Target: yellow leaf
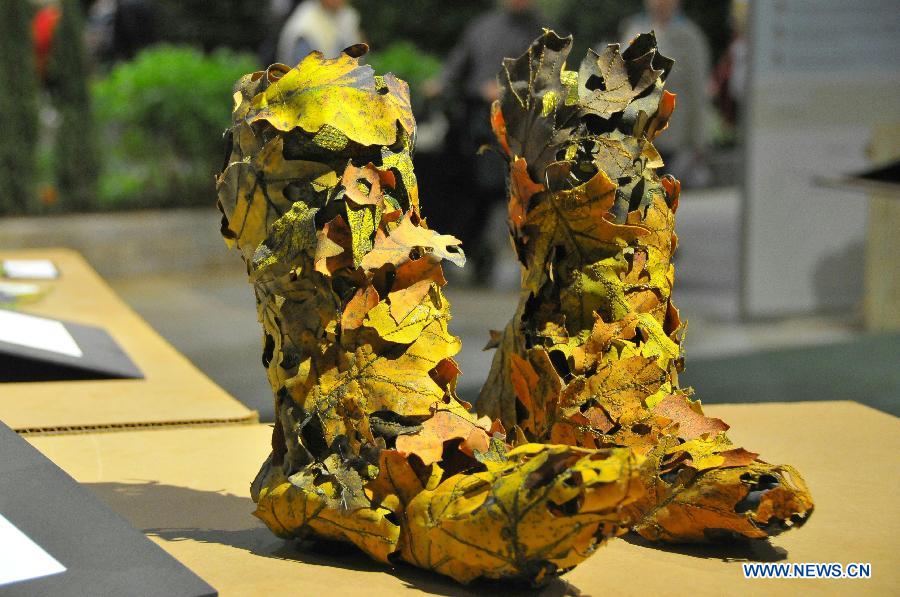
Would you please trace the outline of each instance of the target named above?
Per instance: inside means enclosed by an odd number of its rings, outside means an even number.
[[[288,132],[298,126],[308,133],[317,133],[326,125],[338,130],[352,140],[364,146],[378,145],[387,146],[393,145],[397,139],[398,124],[411,137],[415,129],[409,101],[408,85],[391,75],[384,75],[382,87],[377,82],[371,66],[360,65],[357,57],[343,53],[335,59],[326,59],[321,52],[313,52],[252,100],[246,119],[250,123],[265,120],[278,130]]]

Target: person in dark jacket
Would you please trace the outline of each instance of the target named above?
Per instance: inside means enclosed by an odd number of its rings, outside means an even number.
[[[455,185],[457,191],[453,205],[436,210],[441,226],[460,238],[474,268],[476,282],[488,282],[492,260],[488,245],[482,238],[487,219],[496,203],[505,200],[504,169],[501,159],[491,152],[477,156],[479,147],[494,141],[490,126],[490,105],[499,95],[497,79],[504,58],[521,56],[547,24],[534,8],[531,0],[504,0],[496,9],[475,18],[468,26],[446,61],[441,76],[427,85],[426,92],[431,97],[441,95],[452,107],[450,120],[452,133],[448,139],[448,149],[459,162],[465,181]]]

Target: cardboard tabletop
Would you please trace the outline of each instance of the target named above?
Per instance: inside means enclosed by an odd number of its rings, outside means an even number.
[[[214,589],[98,500],[94,494],[74,480],[9,428],[0,423],[0,488],[0,516],[7,520],[28,540],[24,543],[8,534],[0,542],[0,558],[13,558],[15,568],[5,568],[16,580],[10,584],[2,583],[0,593],[6,597],[44,595],[59,597],[79,597],[87,595],[139,595],[143,597],[197,597],[215,595]],[[0,571],[10,561],[0,560]],[[44,562],[35,569],[35,557]],[[52,570],[47,568],[46,560],[53,562]]]
[[[707,414],[724,419],[736,444],[760,452],[767,461],[793,464],[802,472],[815,498],[816,510],[805,527],[766,541],[714,546],[655,546],[631,537],[613,540],[588,560],[543,590],[546,595],[579,591],[583,594],[647,595],[795,594],[801,590],[814,594],[895,594],[900,584],[900,521],[896,496],[900,493],[900,419],[852,402],[807,402],[790,404],[716,405],[706,407]],[[371,561],[350,546],[329,549],[279,540],[251,515],[254,506],[248,496],[250,483],[269,450],[271,429],[267,424],[229,427],[130,431],[121,433],[28,437],[30,442],[166,550],[225,595],[272,594],[287,592],[346,594],[391,595],[427,592],[448,595],[497,593],[497,585],[476,584],[463,588],[447,578],[403,565],[392,569]],[[871,563],[870,580],[745,580],[741,562]]]
[[[34,283],[48,290],[38,301],[23,305],[22,312],[104,328],[144,374],[145,379],[5,383],[0,386],[0,420],[19,432],[60,432],[136,426],[254,422],[258,420],[256,412],[248,409],[211,381],[125,304],[78,253],[64,249],[0,251],[0,259],[50,259],[60,271],[59,279]]]

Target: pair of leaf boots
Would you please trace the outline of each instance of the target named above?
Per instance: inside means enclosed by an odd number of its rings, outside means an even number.
[[[690,390],[678,387],[683,326],[671,299],[679,182],[655,172],[663,163],[652,144],[672,113],[675,97],[662,88],[673,62],[659,54],[652,34],[639,35],[623,53],[616,44],[587,56],[576,73],[564,68],[571,41],[547,30],[522,57],[506,60],[500,73],[501,99],[493,107],[492,126],[509,167],[509,229],[523,272],[518,311],[503,332],[491,333],[495,355],[490,376],[475,407],[456,396],[458,338],[449,333],[450,307],[442,292],[444,260],[460,266],[466,261],[458,239],[429,229],[421,214],[411,156],[416,132],[406,84],[392,75],[379,76],[358,61],[367,47],[354,45],[332,60],[314,52],[293,68],[277,64],[242,78],[236,86],[226,163],[216,182],[224,238],[243,255],[264,333],[263,361],[274,395],[276,416],[271,453],[251,486],[257,516],[279,537],[314,537],[351,543],[384,564],[400,560],[467,582],[480,577],[544,582],[585,560],[608,538],[632,530],[653,541],[682,542],[768,537],[803,523],[814,509],[809,492],[793,467],[769,464],[727,440],[725,422],[705,416]]]

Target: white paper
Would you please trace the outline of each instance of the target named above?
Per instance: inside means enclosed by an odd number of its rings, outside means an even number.
[[[57,278],[59,274],[57,269],[51,261],[43,259],[34,259],[30,260],[3,260],[2,267],[5,277],[13,279],[53,279]]]
[[[84,354],[72,336],[61,322],[6,310],[0,310],[0,341],[27,347],[80,358]]]
[[[0,586],[16,582],[48,576],[66,571],[65,567],[57,560],[27,536],[0,513]]]
[[[38,285],[32,284],[13,282],[0,282],[0,296],[5,295],[11,297],[19,297],[35,295],[39,293],[41,289]]]

